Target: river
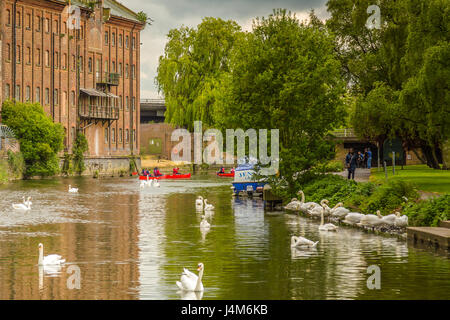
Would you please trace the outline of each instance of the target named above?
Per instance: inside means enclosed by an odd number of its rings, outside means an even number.
[[[161,181],[160,188],[140,188],[136,178],[66,178],[43,180],[20,181],[0,186],[0,299],[277,299],[450,299],[450,258],[408,246],[406,241],[390,236],[382,236],[343,226],[336,233],[318,232],[319,221],[284,213],[264,213],[262,199],[233,199],[230,188],[230,180],[207,176],[194,176],[192,180],[176,181]],[[184,267],[196,272],[198,262],[204,263],[204,294],[183,294],[176,286]],[[201,214],[196,212],[194,203],[199,194],[215,206],[210,232],[200,232]],[[38,268],[38,243],[44,244],[44,255],[58,253],[68,261],[60,268]],[[319,243],[315,250],[290,249],[291,235],[300,235]],[[380,289],[368,289],[367,280],[371,275],[366,270],[373,265],[380,269]],[[33,204],[30,212],[13,211],[11,204],[22,202],[22,196],[31,196]],[[79,193],[68,193],[68,184],[79,188]],[[77,280],[80,288],[72,286]]]

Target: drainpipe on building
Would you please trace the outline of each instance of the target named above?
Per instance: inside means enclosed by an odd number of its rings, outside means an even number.
[[[134,154],[134,141],[135,137],[134,130],[134,126],[133,122],[134,118],[134,112],[133,108],[135,108],[136,101],[136,97],[134,100],[134,104],[131,106],[130,119],[131,147],[130,153],[131,151],[131,156],[135,155]],[[136,27],[136,23],[135,22],[131,31],[131,35],[130,39],[131,39],[130,61],[131,70],[132,72],[133,60],[133,37],[134,31]],[[131,74],[130,81],[130,85],[131,101],[133,101],[134,93],[133,78],[133,74]],[[136,72],[137,66],[135,66],[134,73],[136,76]],[[134,42],[134,43],[136,47],[136,38]],[[137,143],[137,138],[136,141]]]
[[[17,88],[16,79],[16,25],[17,5],[17,0],[15,0],[13,4],[13,8],[12,31],[12,90],[13,90],[12,94],[14,105],[16,102],[16,86]]]

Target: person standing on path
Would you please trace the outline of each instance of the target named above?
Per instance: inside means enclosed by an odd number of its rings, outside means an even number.
[[[353,148],[350,148],[349,152],[346,157],[345,161],[346,163],[346,167],[348,170],[348,179],[352,179],[354,180],[356,168],[357,166],[357,161],[358,155],[357,155],[354,153]]]
[[[367,157],[368,155],[367,164],[367,168],[370,169],[371,169],[372,153],[369,147],[367,150]]]

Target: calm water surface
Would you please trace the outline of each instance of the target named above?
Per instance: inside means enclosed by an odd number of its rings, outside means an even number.
[[[318,221],[282,213],[264,213],[262,200],[236,199],[231,196],[230,181],[214,177],[200,176],[188,181],[161,181],[161,187],[141,189],[136,178],[92,179],[88,178],[35,181],[23,181],[0,187],[0,299],[281,299],[450,299],[450,258],[410,247],[405,241],[392,237],[380,236],[341,226],[337,233],[318,232]],[[202,295],[180,293],[175,283],[179,279],[183,266],[195,272],[198,261],[205,264],[203,283],[206,289]],[[197,195],[205,196],[216,208],[211,221],[211,230],[205,234],[200,231],[201,214],[196,213],[194,202]],[[68,261],[62,268],[44,269],[37,267],[39,242],[44,244],[44,254],[59,253]],[[303,251],[289,248],[291,235],[301,235],[318,242],[317,250]],[[378,265],[381,269],[381,290],[368,290],[366,283],[369,276],[366,272],[369,265]],[[81,273],[81,289],[68,290],[67,283],[70,276],[67,272],[71,265],[79,266]],[[26,213],[16,212],[11,209],[11,203],[19,203],[28,195],[32,196],[32,210]],[[68,194],[68,184],[79,187],[79,194]]]

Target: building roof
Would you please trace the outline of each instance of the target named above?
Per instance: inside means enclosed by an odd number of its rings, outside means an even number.
[[[163,110],[165,111],[166,110],[165,101],[164,99],[142,99],[140,102],[141,111],[150,111],[150,110],[154,111]]]
[[[111,16],[112,15],[130,20],[141,23],[143,23],[138,20],[137,15],[137,13],[136,13],[121,3],[115,0],[103,0],[103,7],[106,8],[110,8],[111,12]],[[78,6],[87,8],[88,7],[87,2],[89,1],[77,0],[71,0],[71,3]],[[66,2],[66,0],[65,0],[61,0],[59,1]]]

